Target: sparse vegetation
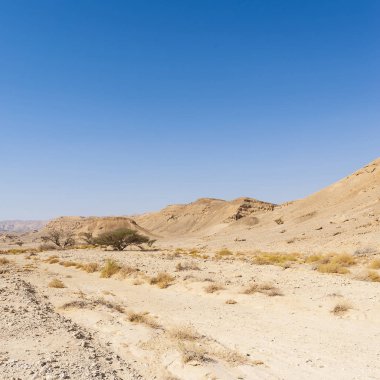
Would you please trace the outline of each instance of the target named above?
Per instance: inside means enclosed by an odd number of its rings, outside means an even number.
[[[128,277],[132,274],[140,272],[139,271],[139,269],[134,267],[130,267],[130,266],[125,265],[121,267],[118,273],[118,276],[123,279]]]
[[[352,309],[352,306],[346,302],[338,302],[331,311],[334,315],[338,315],[339,316],[343,315],[348,312],[348,310]]]
[[[201,344],[193,342],[179,342],[178,347],[180,350],[182,355],[182,359],[185,364],[191,362],[203,363],[207,362],[212,361],[207,352],[207,351]]]
[[[301,255],[297,253],[272,253],[261,252],[253,254],[252,259],[253,263],[259,265],[271,265],[284,266],[290,263],[294,262],[301,261]]]
[[[88,273],[93,273],[99,270],[99,264],[94,262],[90,262],[90,263],[83,264],[82,267],[83,270]]]
[[[65,287],[64,283],[60,280],[55,278],[56,279],[51,280],[48,285],[51,288],[65,288]]]
[[[176,266],[176,271],[197,270],[201,270],[200,269],[197,264],[193,261],[190,262],[180,263],[179,262]]]
[[[167,273],[163,272],[161,272],[156,276],[151,278],[149,282],[150,282],[151,285],[156,285],[161,289],[169,287],[173,282],[174,281],[174,277]]]
[[[369,267],[369,268],[374,269],[380,269],[380,258],[376,258],[378,259],[374,259],[370,262]]]
[[[105,278],[109,278],[111,277],[119,271],[121,267],[120,266],[116,261],[109,259],[105,261],[105,263],[101,270],[101,272],[100,277]]]
[[[1,258],[0,256],[0,265],[4,265],[9,263],[10,261],[7,259],[5,258]]]
[[[118,229],[113,231],[103,233],[96,238],[94,238],[94,243],[98,245],[107,247],[110,246],[115,250],[122,251],[129,246],[134,245],[139,246],[137,247],[142,248],[141,245],[145,243],[150,246],[156,241],[151,239],[138,233],[137,231],[129,229]]]
[[[364,281],[375,282],[380,282],[380,276],[378,272],[374,270],[368,270],[368,271],[357,276],[357,279]]]
[[[235,304],[238,302],[236,300],[232,299],[228,299],[224,302],[227,304]]]
[[[169,337],[175,340],[178,340],[183,341],[181,340],[194,341],[200,339],[201,337],[195,330],[192,326],[189,325],[185,326],[187,325],[183,326],[180,326],[174,327],[168,331],[168,333]]]
[[[217,258],[221,258],[231,256],[233,255],[233,252],[226,248],[223,248],[216,252],[216,256]]]
[[[220,290],[222,290],[225,288],[222,285],[214,283],[211,284],[204,288],[204,291],[207,293],[214,293]]]
[[[148,312],[144,312],[136,313],[138,312],[129,311],[127,317],[128,321],[135,323],[143,324],[152,328],[157,329],[161,327],[158,323],[158,322],[153,319],[149,314]]]
[[[243,290],[243,294],[248,294],[246,295],[257,293],[261,293],[270,296],[281,296],[283,295],[281,291],[275,286],[269,283],[264,283],[260,284],[255,282],[251,284],[250,284],[247,288]]]
[[[318,272],[325,273],[332,273],[343,274],[350,273],[348,267],[356,264],[356,260],[352,255],[346,254],[332,254],[323,256],[319,259],[318,264],[316,268]]]

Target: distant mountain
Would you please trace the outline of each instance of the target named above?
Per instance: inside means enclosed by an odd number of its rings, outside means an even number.
[[[17,220],[3,220],[5,221],[0,221],[0,233],[3,232],[11,232],[18,233],[29,232],[43,228],[47,222],[45,221],[39,221],[33,220],[29,221]]]

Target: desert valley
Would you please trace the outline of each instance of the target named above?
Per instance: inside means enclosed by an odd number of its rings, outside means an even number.
[[[0,348],[0,379],[247,379],[380,379],[380,158],[337,182],[305,198],[278,205],[244,196],[232,201],[204,198],[189,204],[169,206],[160,211],[140,215],[99,217],[64,216],[45,222],[0,222]],[[114,231],[144,238],[130,241],[118,251],[110,238]]]

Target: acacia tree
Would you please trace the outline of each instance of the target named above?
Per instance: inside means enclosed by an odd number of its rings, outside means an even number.
[[[139,234],[136,230],[126,229],[121,228],[123,229],[119,229],[103,233],[94,239],[95,244],[103,246],[112,246],[114,250],[123,251],[127,246],[135,245],[142,249],[141,245],[145,243],[150,247],[155,241],[146,236]]]
[[[85,233],[81,233],[80,236],[85,243],[91,245],[95,245],[95,239],[92,233],[90,232],[83,232]]]
[[[63,249],[71,247],[75,245],[74,232],[66,230],[60,229],[61,230],[55,229],[51,229],[45,234],[47,235],[42,236],[42,240],[46,243],[48,242],[52,243],[56,246],[61,249]]]

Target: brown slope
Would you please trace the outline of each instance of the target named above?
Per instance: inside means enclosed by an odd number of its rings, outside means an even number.
[[[380,158],[354,173],[316,193],[297,201],[287,203],[275,208],[273,212],[261,215],[259,222],[255,226],[231,225],[225,230],[213,237],[214,243],[225,244],[232,241],[234,236],[245,240],[241,247],[291,251],[298,250],[308,251],[329,250],[343,250],[352,251],[365,248],[376,250],[380,248]]]
[[[139,216],[135,218],[140,225],[149,230],[162,236],[182,236],[187,235],[198,236],[202,236],[219,231],[237,220],[244,219],[248,223],[254,223],[253,215],[274,209],[275,205],[270,203],[260,201],[250,198],[240,198],[230,201],[208,198],[202,198],[189,204],[171,205],[158,212],[150,213]]]

